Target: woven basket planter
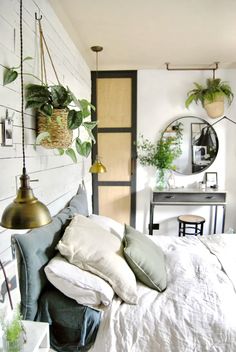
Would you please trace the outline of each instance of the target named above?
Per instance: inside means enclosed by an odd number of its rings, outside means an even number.
[[[67,121],[68,111],[64,109],[54,109],[52,115],[50,119],[40,113],[37,118],[37,133],[39,134],[43,132],[49,132],[50,136],[50,141],[46,139],[42,140],[41,145],[46,148],[52,149],[57,148],[67,148],[71,145],[73,136],[72,130],[69,130],[67,126]]]
[[[218,97],[215,101],[210,103],[207,101],[204,102],[204,107],[206,111],[208,116],[212,118],[217,118],[223,115],[224,113],[224,97]]]

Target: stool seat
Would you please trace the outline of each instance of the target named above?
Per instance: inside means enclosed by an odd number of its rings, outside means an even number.
[[[202,217],[197,215],[182,215],[178,217],[178,220],[184,222],[193,224],[192,223],[196,224],[194,223],[201,223],[202,221],[205,222],[205,218]]]
[[[179,236],[184,235],[182,236],[189,235],[193,235],[197,236],[199,233],[199,235],[203,235],[203,225],[205,222],[205,218],[197,215],[182,215],[178,217],[179,227]],[[190,230],[191,230],[191,232],[187,231]]]

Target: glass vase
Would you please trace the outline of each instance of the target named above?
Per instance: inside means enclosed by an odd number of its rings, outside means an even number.
[[[160,190],[169,189],[169,182],[168,182],[170,175],[170,170],[166,169],[157,169],[156,174],[156,183],[155,185],[156,189]]]
[[[23,347],[24,343],[23,333],[19,335],[19,337],[14,340],[11,341],[7,340],[6,336],[4,334],[3,337],[3,351],[6,352],[21,352],[23,351]]]

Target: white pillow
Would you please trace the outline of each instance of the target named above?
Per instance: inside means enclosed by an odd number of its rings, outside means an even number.
[[[69,297],[75,300],[80,304],[94,307],[102,304],[106,306],[110,304],[114,295],[114,292],[112,288],[106,281],[95,275],[87,271],[85,271],[74,265],[69,263],[68,261],[59,254],[48,263],[44,270],[49,281],[59,290],[64,294]]]
[[[118,236],[122,239],[124,236],[124,224],[122,224],[109,217],[93,214],[92,213],[89,217],[89,219],[90,219],[108,231]]]
[[[123,246],[119,238],[96,224],[91,220],[79,214],[76,215],[67,228],[62,238],[57,247],[61,254],[67,258],[69,262],[78,266],[82,269],[90,271],[95,274],[106,280],[110,283],[114,290],[125,302],[133,304],[137,303],[137,293],[136,280],[134,274],[125,260],[123,254]]]

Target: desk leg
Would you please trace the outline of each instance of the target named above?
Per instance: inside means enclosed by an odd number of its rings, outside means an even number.
[[[217,218],[218,207],[216,204],[215,208],[215,212],[214,216],[215,214],[214,219],[214,227],[213,234],[216,234]]]
[[[149,228],[149,235],[153,235],[153,217],[154,209],[154,205],[151,201],[150,206],[150,213]]]
[[[225,219],[226,207],[227,206],[223,205],[223,210],[222,225],[222,233],[224,233],[225,223]]]

